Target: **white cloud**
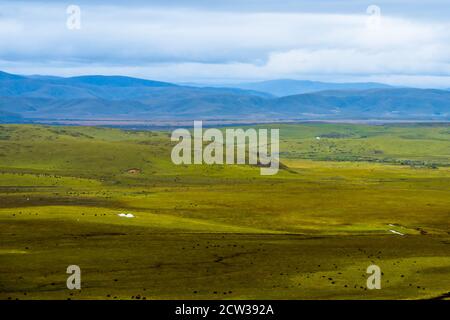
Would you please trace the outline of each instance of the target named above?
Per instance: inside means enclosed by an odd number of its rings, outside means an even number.
[[[367,25],[368,17],[364,10],[359,14],[248,12],[243,13],[152,7],[103,6],[86,4],[81,6],[81,31],[71,31],[66,28],[66,7],[60,4],[21,4],[7,3],[0,8],[0,69],[28,74],[35,73],[66,75],[101,73],[106,74],[122,74],[175,81],[251,80],[287,77],[296,78],[358,79],[373,78],[419,82],[422,77],[425,84],[448,86],[450,74],[450,24],[445,22],[428,22],[383,15],[378,29]]]

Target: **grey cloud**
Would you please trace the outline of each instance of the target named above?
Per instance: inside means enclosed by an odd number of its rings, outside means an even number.
[[[415,19],[415,6],[421,8],[419,2],[391,1],[377,1],[383,12],[381,30],[368,29],[365,1],[340,1],[340,5],[320,0],[311,5],[301,1],[283,1],[284,10],[280,10],[278,1],[240,1],[239,5],[232,1],[171,1],[170,6],[164,1],[133,1],[125,6],[120,2],[111,2],[106,6],[101,1],[74,1],[82,8],[82,29],[73,32],[66,28],[66,5],[59,2],[5,2],[0,5],[0,42],[5,45],[0,46],[0,69],[30,73],[60,74],[65,75],[89,73],[122,74],[182,81],[229,79],[263,79],[279,77],[333,77],[337,78],[378,76],[407,82],[407,76],[435,83],[446,82],[450,72],[450,40],[448,20]],[[395,8],[399,15],[389,14],[389,8]],[[444,2],[435,0],[436,8]]]

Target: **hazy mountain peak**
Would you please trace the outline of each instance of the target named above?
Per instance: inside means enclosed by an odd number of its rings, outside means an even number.
[[[385,84],[373,82],[343,83],[335,83],[315,81],[305,80],[281,79],[271,80],[258,82],[244,83],[235,85],[236,87],[246,89],[265,92],[277,96],[284,96],[328,90],[362,90],[376,88],[392,88],[392,86]]]
[[[171,83],[144,79],[130,77],[124,76],[115,76],[93,75],[88,75],[86,76],[79,76],[67,78],[64,79],[65,82],[91,85],[102,86],[117,86],[126,87],[139,86],[158,87],[162,87],[177,86]]]
[[[12,80],[25,79],[25,77],[8,73],[1,71],[0,72],[0,80]]]

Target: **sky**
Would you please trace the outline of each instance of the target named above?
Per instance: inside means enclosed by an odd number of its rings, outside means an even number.
[[[123,75],[182,83],[229,83],[278,79],[300,79],[341,82],[377,81],[397,85],[423,87],[450,88],[450,7],[447,0],[390,0],[371,1],[359,0],[310,1],[276,0],[215,0],[97,1],[0,1],[0,70],[13,73],[67,76],[92,74]]]

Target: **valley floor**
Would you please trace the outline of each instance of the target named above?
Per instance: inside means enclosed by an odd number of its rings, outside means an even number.
[[[307,125],[284,125],[280,128],[282,161],[287,168],[274,176],[259,176],[259,168],[250,166],[174,166],[170,160],[171,145],[167,132],[146,132],[86,127],[66,127],[15,125],[0,125],[0,299],[420,299],[445,298],[450,290],[448,279],[450,275],[450,132],[448,126],[372,126],[311,124]],[[82,290],[68,290],[66,268],[70,265],[81,266]],[[382,271],[381,290],[368,290],[366,268],[375,263]],[[120,217],[119,213],[132,213],[134,218]]]

